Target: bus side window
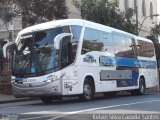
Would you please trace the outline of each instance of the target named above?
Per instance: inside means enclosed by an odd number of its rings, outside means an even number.
[[[83,27],[74,25],[72,26],[71,27],[71,33],[73,34],[73,38],[71,39],[72,51],[72,61],[74,62],[76,57],[77,51],[78,46],[81,33],[82,28]],[[71,46],[70,45],[70,47],[71,47]]]
[[[83,40],[83,44],[81,54],[84,54],[88,52],[95,51],[101,51],[102,47],[103,47],[103,43],[99,41],[99,31],[94,29],[88,28],[87,29],[86,27],[84,36]]]
[[[101,50],[103,52],[113,53],[114,49],[113,46],[113,42],[112,38],[111,33],[102,31],[99,31],[99,40],[102,44],[103,42],[103,46]]]
[[[112,38],[113,36],[114,46],[114,52],[116,57],[126,57],[125,54],[126,48],[125,44],[126,46],[125,39],[122,35],[117,34],[113,34]]]
[[[114,50],[116,57],[120,57],[135,58],[136,57],[135,52],[135,48],[134,50],[135,44],[134,46],[132,38],[116,34],[113,34],[114,46]]]
[[[154,47],[153,43],[147,42],[140,40],[138,40],[139,50],[138,48],[139,56],[144,57],[153,57],[154,55]]]

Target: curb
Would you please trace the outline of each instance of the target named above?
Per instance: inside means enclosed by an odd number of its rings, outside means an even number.
[[[160,93],[160,91],[158,91],[158,86],[155,86],[155,87],[147,89],[146,88],[146,93]]]
[[[38,100],[35,98],[21,98],[23,99],[18,99],[10,100],[6,100],[0,101],[0,104],[11,103],[18,102],[29,101]]]

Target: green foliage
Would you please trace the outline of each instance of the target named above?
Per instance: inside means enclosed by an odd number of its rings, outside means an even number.
[[[0,18],[4,20],[6,22],[7,22],[11,21],[12,17],[16,16],[14,14],[14,10],[13,12],[12,6],[13,2],[10,0],[1,0],[0,3]]]
[[[119,2],[117,1],[119,0],[110,0],[110,3],[115,6],[118,7]]]
[[[65,0],[1,0],[0,3],[0,18],[4,20],[5,23],[10,22],[12,18],[18,16],[22,16],[22,24],[23,28],[27,26],[34,25],[32,24],[40,23],[46,21],[48,21],[56,19],[60,19],[67,18],[68,16],[68,9],[65,4]]]
[[[149,37],[148,38],[152,40],[154,44],[157,58],[159,64],[158,65],[160,64],[160,44],[158,38],[159,35],[160,37],[160,24],[155,25],[152,29],[151,27],[151,32]]]
[[[15,0],[17,5],[21,7],[23,19],[23,27],[26,27],[28,25],[32,25],[38,23],[45,22],[43,21],[48,21],[56,19],[60,19],[67,18],[68,16],[68,9],[65,5],[65,1],[63,0]]]
[[[113,1],[105,0],[82,0],[80,4],[77,0],[73,0],[75,6],[81,10],[81,12],[82,18],[87,20],[99,23],[105,25],[113,27],[124,31],[129,32],[133,34],[136,34],[136,22],[132,18],[134,14],[134,10],[132,9],[131,8],[124,12],[121,12],[120,9],[117,8],[117,0],[111,0]]]
[[[154,37],[158,40],[158,36],[160,36],[160,24],[156,24],[152,29],[151,27],[151,34],[150,32],[151,36],[156,36]],[[157,41],[157,42],[158,42],[159,41]]]

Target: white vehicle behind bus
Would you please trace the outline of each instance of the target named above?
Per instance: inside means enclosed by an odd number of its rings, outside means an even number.
[[[67,19],[65,20],[59,20],[45,23],[33,26],[20,31],[15,42],[6,44],[3,48],[4,56],[7,57],[8,50],[12,51],[13,56],[12,63],[12,85],[13,95],[17,97],[39,97],[44,103],[51,102],[52,98],[57,98],[65,96],[73,96],[78,95],[83,100],[89,101],[94,98],[95,93],[114,94],[119,91],[123,91],[124,90],[129,91],[133,94],[141,95],[145,93],[145,89],[158,85],[156,56],[153,43],[149,40],[145,38],[138,37],[129,33],[99,24],[79,19]]]

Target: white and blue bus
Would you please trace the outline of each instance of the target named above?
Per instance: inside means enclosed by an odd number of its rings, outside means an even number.
[[[68,19],[64,20],[59,20],[36,25],[20,31],[15,42],[10,42],[3,47],[3,53],[6,58],[9,50],[12,51],[13,56],[12,61],[12,81],[11,79],[13,95],[17,97],[39,97],[44,102],[50,102],[54,98],[58,98],[62,96],[71,96],[78,95],[83,100],[89,100],[94,99],[95,93],[114,94],[119,91],[129,91],[133,94],[137,94],[141,95],[145,93],[145,89],[158,85],[157,70],[157,65],[155,51],[153,43],[148,39],[136,36],[123,31],[99,24],[80,19]]]

